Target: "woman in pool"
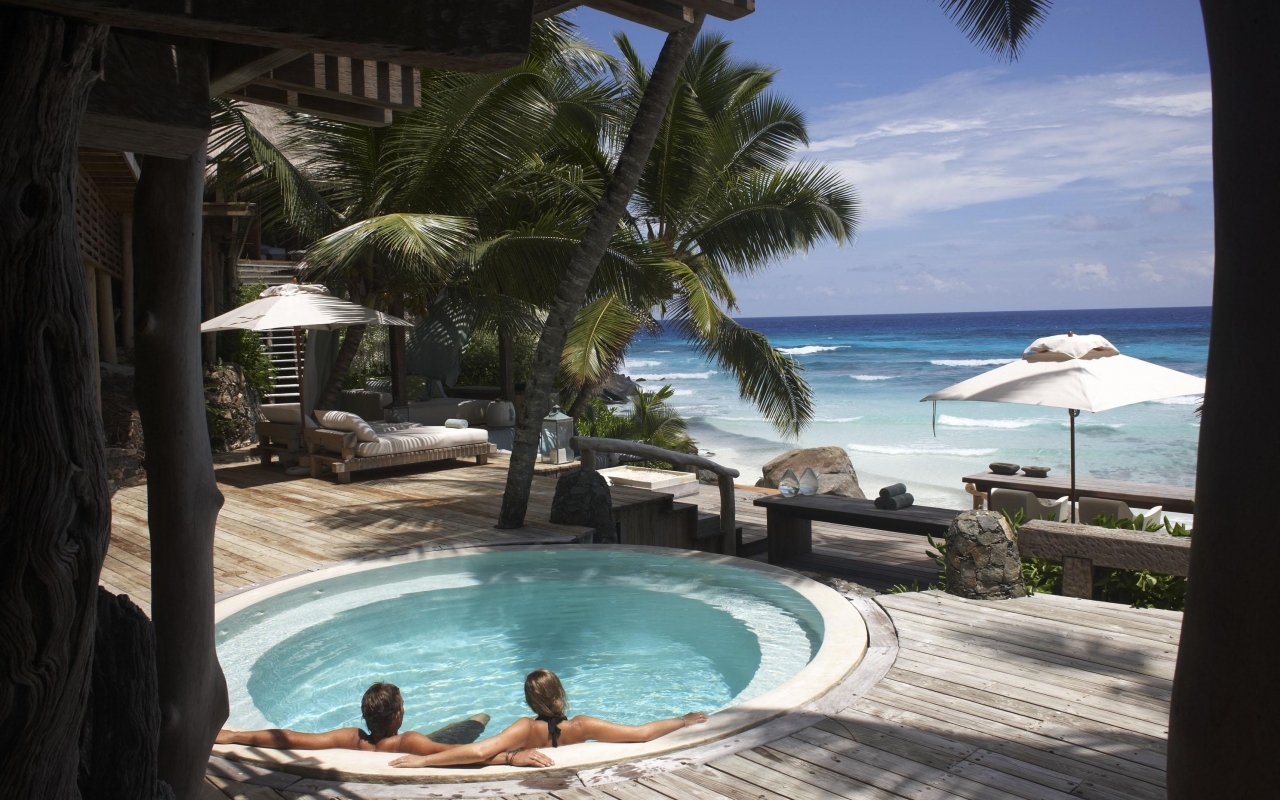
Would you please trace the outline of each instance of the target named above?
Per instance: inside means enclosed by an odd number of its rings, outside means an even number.
[[[660,720],[637,726],[622,725],[587,716],[565,717],[567,701],[563,686],[557,676],[549,670],[540,669],[528,674],[525,683],[525,700],[538,717],[519,719],[501,733],[477,743],[458,746],[430,755],[410,755],[393,760],[390,766],[407,768],[439,766],[486,765],[493,764],[544,767],[554,766],[554,762],[537,748],[555,747],[594,740],[604,742],[647,742],[687,726],[706,722],[707,716],[699,711],[676,718]]]

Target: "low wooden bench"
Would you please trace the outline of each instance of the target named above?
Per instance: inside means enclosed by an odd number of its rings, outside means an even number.
[[[262,420],[254,424],[259,441],[256,453],[264,466],[270,464],[273,456],[277,457],[283,466],[296,465],[301,457],[306,454],[302,439],[302,425],[298,423],[281,423]]]
[[[1018,531],[1018,549],[1021,558],[1040,558],[1063,563],[1063,595],[1088,599],[1093,596],[1093,567],[1135,570],[1146,570],[1161,575],[1188,576],[1191,542],[1191,537],[1175,537],[1163,532],[1148,532],[1106,528],[1042,520],[1025,523]]]
[[[478,465],[486,464],[489,457],[497,452],[496,445],[488,442],[450,446],[404,453],[363,457],[356,455],[357,439],[355,433],[322,429],[310,429],[304,434],[310,459],[311,478],[319,477],[321,464],[327,464],[339,483],[350,483],[351,472],[474,456]]]
[[[956,510],[915,505],[899,510],[876,509],[874,501],[830,495],[784,497],[779,494],[756,499],[753,505],[765,508],[767,521],[768,562],[777,563],[812,552],[812,522],[817,521],[919,535],[944,536],[951,522],[960,512]]]

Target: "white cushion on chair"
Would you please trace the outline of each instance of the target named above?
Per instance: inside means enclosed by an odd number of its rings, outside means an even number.
[[[300,407],[298,403],[282,403],[278,404],[265,404],[260,406],[263,415],[269,422],[285,424],[297,424],[301,422]]]
[[[363,442],[374,443],[378,441],[378,436],[371,426],[362,418],[357,415],[348,412],[329,410],[318,410],[313,413],[318,423],[326,429],[351,432],[355,433],[358,441]]]

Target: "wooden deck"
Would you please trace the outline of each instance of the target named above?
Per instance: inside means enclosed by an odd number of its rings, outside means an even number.
[[[390,787],[328,784],[276,774],[257,774],[223,763],[212,764],[204,800],[307,800],[323,798],[519,797],[528,800],[831,800],[839,798],[964,798],[984,800],[1163,798],[1167,713],[1181,614],[1046,596],[999,602],[968,601],[933,592],[878,596],[874,601],[873,649],[889,672],[856,692],[844,707],[773,741],[758,741],[732,755],[703,754],[676,768],[609,783],[619,773],[571,775],[568,788]],[[307,479],[285,481],[258,466],[220,468],[219,485],[227,499],[219,526],[216,557],[219,591],[357,556],[414,546],[442,546],[516,540],[569,541],[582,530],[545,524],[551,480],[537,484],[527,529],[501,532],[491,528],[504,475],[500,468],[467,467],[386,475],[343,486]],[[843,554],[858,563],[849,572],[870,575],[875,559],[883,572],[931,572],[920,537],[815,525],[815,558],[836,566]],[[103,582],[142,601],[149,600],[144,488],[117,493],[113,538]],[[763,532],[763,513],[751,519],[751,493],[741,492],[737,507],[748,536]]]

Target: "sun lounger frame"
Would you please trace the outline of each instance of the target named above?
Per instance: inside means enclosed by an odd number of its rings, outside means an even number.
[[[355,454],[358,443],[355,433],[321,429],[307,429],[305,436],[306,444],[310,459],[310,469],[312,478],[319,478],[321,465],[327,464],[339,483],[351,483],[351,473],[358,471],[468,457],[475,457],[478,465],[486,464],[490,456],[498,452],[495,444],[488,442],[449,446],[404,453],[362,457]]]

